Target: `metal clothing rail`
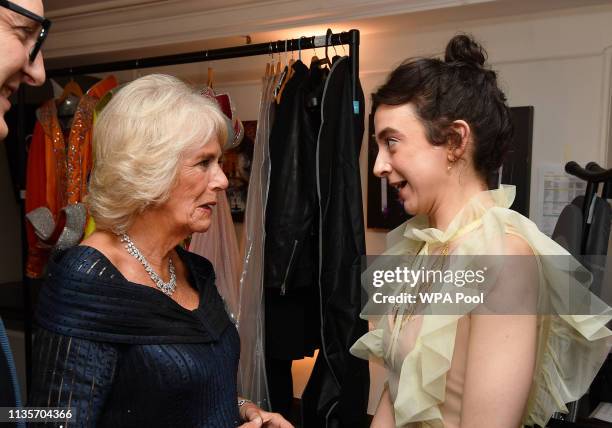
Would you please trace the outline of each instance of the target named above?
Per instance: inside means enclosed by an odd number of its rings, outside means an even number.
[[[46,75],[50,77],[78,75],[100,73],[157,67],[210,61],[287,52],[332,46],[348,45],[352,77],[352,88],[353,110],[355,114],[359,113],[358,91],[359,53],[360,31],[352,28],[349,32],[333,33],[329,29],[326,35],[318,36],[301,37],[297,39],[280,40],[254,44],[247,44],[239,46],[186,53],[88,65],[47,70]],[[25,230],[25,202],[22,198],[21,204],[22,240],[23,267],[22,265],[23,279],[24,328],[26,355],[26,375],[28,391],[31,383],[31,376],[32,304],[29,278],[25,274],[25,261],[27,257],[27,242]],[[20,146],[25,150],[26,142],[24,99],[24,88],[21,87],[19,101],[19,121],[18,138]]]
[[[349,56],[351,60],[351,68],[353,79],[353,101],[357,102],[357,78],[359,71],[359,51],[360,35],[359,30],[353,29],[347,32],[333,33],[329,29],[326,35],[319,36],[301,37],[297,39],[280,40],[254,44],[248,44],[232,47],[153,57],[64,68],[53,69],[47,71],[47,77],[78,75],[158,67],[172,65],[210,61],[288,52],[330,46],[349,45]],[[359,104],[354,105],[355,111]]]

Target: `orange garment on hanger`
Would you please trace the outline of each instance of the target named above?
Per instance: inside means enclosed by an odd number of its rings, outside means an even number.
[[[66,205],[81,202],[86,194],[88,178],[92,165],[92,156],[91,143],[93,127],[93,112],[98,101],[107,92],[118,85],[115,76],[109,76],[96,84],[80,99],[67,140],[65,138],[58,119],[55,100],[50,100],[43,104],[37,112],[38,117],[28,154],[25,209],[26,214],[39,207],[47,207],[53,216],[56,225],[54,233],[48,242],[43,242],[37,237],[31,224],[26,220],[28,244],[28,255],[26,265],[26,275],[31,278],[38,278],[42,276],[52,245],[63,228],[63,221],[60,217],[60,212]]]

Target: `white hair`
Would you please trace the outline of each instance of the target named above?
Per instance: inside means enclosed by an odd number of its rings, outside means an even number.
[[[227,137],[227,121],[216,103],[175,77],[161,74],[152,74],[133,81],[118,91],[101,113],[94,127],[93,144],[94,161],[86,203],[98,229],[121,233],[126,232],[133,222],[134,218],[148,206],[165,202],[174,186],[183,155],[191,149],[216,140],[223,146]]]

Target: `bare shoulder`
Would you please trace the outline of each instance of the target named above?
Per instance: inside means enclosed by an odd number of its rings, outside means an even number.
[[[504,237],[504,251],[505,257],[501,260],[499,276],[495,288],[492,299],[496,297],[498,301],[492,300],[493,304],[498,303],[500,308],[506,309],[513,308],[509,312],[520,314],[533,314],[537,303],[537,296],[539,288],[539,270],[536,256],[528,241],[520,235],[513,232],[507,232]]]

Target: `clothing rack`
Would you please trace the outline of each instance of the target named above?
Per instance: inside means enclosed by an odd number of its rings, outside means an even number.
[[[327,57],[327,47],[332,46],[348,45],[350,62],[353,80],[352,87],[353,110],[357,115],[359,111],[358,93],[357,89],[359,68],[359,52],[360,34],[359,30],[353,29],[347,32],[334,33],[328,29],[326,35],[302,37],[296,39],[280,40],[215,49],[178,54],[152,57],[47,70],[47,77],[68,76],[112,72],[210,61],[297,51],[325,47]],[[25,230],[25,201],[22,197],[21,203],[22,249],[23,258],[22,263],[24,318],[24,328],[26,359],[26,382],[29,391],[31,380],[31,361],[32,321],[31,316],[32,310],[30,284],[29,278],[25,274],[25,270],[27,250],[27,242]],[[18,133],[19,143],[25,154],[26,139],[24,102],[24,89],[22,85],[19,97],[19,126]]]
[[[73,67],[54,69],[47,72],[48,77],[66,76],[128,70],[201,62],[288,52],[312,48],[342,45],[349,45],[349,57],[351,58],[352,76],[358,76],[360,34],[358,30],[353,29],[347,32],[333,33],[328,29],[326,36],[319,36],[301,37],[297,39],[281,40],[223,48],[186,53],[129,60]],[[357,101],[356,79],[353,79],[353,101]]]
[[[582,209],[583,219],[583,240],[581,243],[581,252],[584,253],[590,225],[589,220],[593,202],[593,199],[598,193],[600,186],[603,182],[603,186],[601,195],[603,199],[608,199],[612,198],[612,169],[605,170],[595,162],[589,162],[585,168],[580,167],[576,162],[572,161],[565,164],[565,171],[569,174],[587,182]]]

